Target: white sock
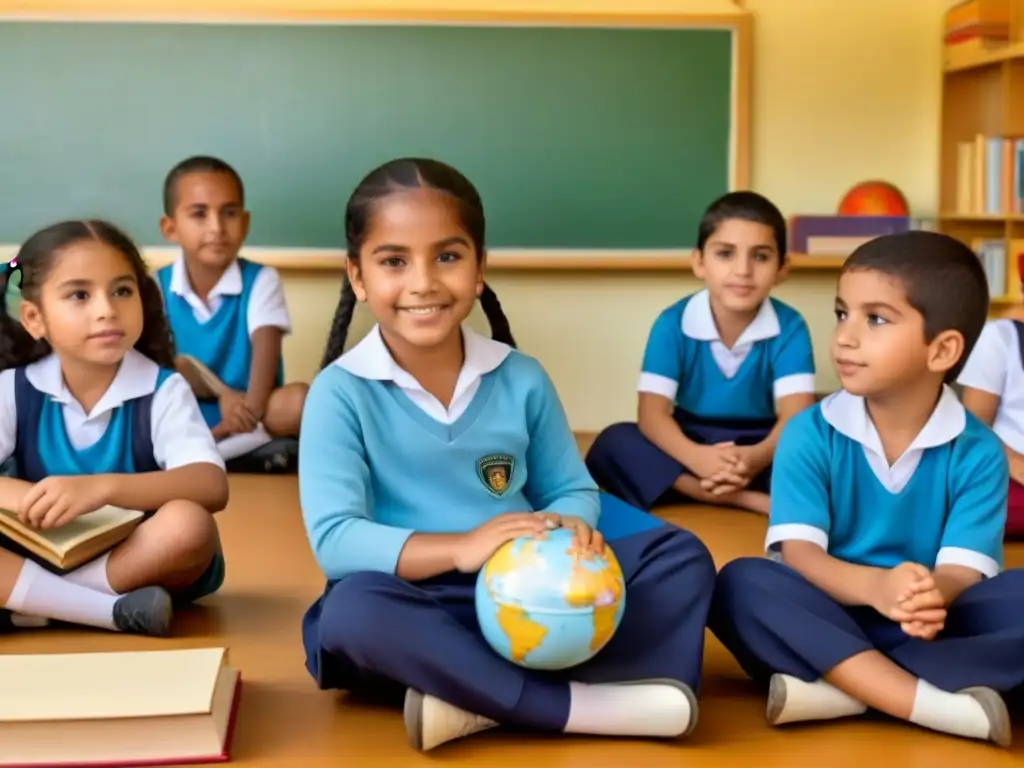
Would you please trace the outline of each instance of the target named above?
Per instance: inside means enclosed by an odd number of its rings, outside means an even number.
[[[114,595],[119,595],[110,585],[107,575],[107,564],[109,557],[109,552],[66,574],[64,580],[103,594]]]
[[[988,740],[991,732],[991,724],[985,710],[976,699],[966,693],[950,693],[937,688],[923,680],[918,680],[917,689],[911,714],[909,718],[910,722],[934,730],[965,737]]]
[[[767,716],[768,722],[773,725],[807,721],[832,719],[860,715],[866,712],[867,706],[823,680],[806,682],[790,675],[774,674],[771,680]]]
[[[100,593],[72,583],[43,569],[34,562],[25,560],[5,607],[17,613],[50,618],[66,622],[114,630],[113,610],[117,597]]]
[[[688,733],[695,722],[697,714],[692,692],[681,690],[679,685],[659,682],[589,685],[570,681],[570,710],[565,732],[598,735],[664,737],[675,737]]]
[[[230,460],[247,454],[271,442],[273,438],[260,423],[252,432],[232,435],[218,442],[217,447],[223,459]]]

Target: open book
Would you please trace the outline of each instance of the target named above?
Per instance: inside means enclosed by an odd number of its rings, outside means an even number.
[[[227,761],[241,681],[239,672],[228,665],[226,648],[192,649],[140,652],[12,655],[0,655],[0,766],[163,765]]]
[[[24,554],[52,570],[66,572],[77,568],[109,550],[127,538],[145,515],[141,512],[108,505],[79,517],[58,529],[38,530],[23,525],[19,520],[16,513],[0,509],[0,534],[20,547]]]
[[[198,399],[207,400],[219,399],[227,388],[213,372],[197,359],[189,355],[179,355],[176,361],[176,367],[186,380]]]

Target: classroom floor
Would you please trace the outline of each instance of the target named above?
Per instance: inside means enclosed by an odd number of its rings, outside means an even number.
[[[177,617],[174,638],[165,640],[77,630],[36,630],[3,636],[2,647],[9,653],[134,650],[221,645],[229,647],[232,663],[243,671],[244,686],[231,758],[237,765],[316,768],[342,766],[489,765],[529,765],[533,768],[592,768],[633,765],[708,768],[751,763],[759,767],[862,768],[876,759],[905,768],[968,765],[974,768],[1020,766],[1024,747],[1024,729],[1019,718],[1012,750],[935,734],[879,717],[774,729],[764,723],[764,696],[756,691],[713,637],[708,638],[699,725],[691,739],[667,743],[573,737],[539,737],[493,731],[450,743],[424,755],[407,747],[400,711],[378,703],[354,701],[343,693],[319,691],[305,671],[299,633],[301,615],[323,586],[302,530],[295,477],[235,476],[231,478],[231,504],[218,518],[228,558],[227,580],[220,593]],[[668,508],[663,516],[693,531],[709,545],[719,567],[734,557],[760,553],[766,522],[753,515],[710,508]],[[1008,565],[1024,566],[1024,545],[1008,550]]]

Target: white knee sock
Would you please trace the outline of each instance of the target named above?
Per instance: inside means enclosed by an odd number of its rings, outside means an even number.
[[[855,716],[866,712],[866,706],[823,680],[806,682],[790,675],[774,674],[771,681],[767,714],[768,723],[772,725]]]
[[[252,432],[236,434],[223,439],[216,444],[223,460],[230,460],[247,454],[271,442],[273,438],[260,423]]]
[[[919,680],[912,711],[909,720],[918,725],[938,731],[969,738],[988,740],[992,734],[992,724],[982,705],[973,697],[965,693],[950,693],[937,688],[923,680]]]
[[[663,737],[677,737],[689,732],[697,717],[696,703],[692,693],[672,684],[660,682],[641,682],[630,684],[606,684],[592,685],[570,682],[570,710],[565,732],[598,735]]]
[[[70,582],[97,592],[110,595],[119,595],[111,586],[107,576],[107,563],[109,559],[109,552],[65,575],[64,579]]]
[[[118,597],[106,595],[72,583],[43,569],[34,562],[25,560],[5,607],[17,613],[44,617],[72,623],[116,630],[113,618],[114,605]]]

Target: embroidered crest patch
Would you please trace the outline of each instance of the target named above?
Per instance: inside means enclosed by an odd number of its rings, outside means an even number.
[[[492,454],[479,459],[477,463],[477,474],[483,484],[492,495],[499,497],[504,495],[511,483],[515,462],[513,457],[505,454]]]

